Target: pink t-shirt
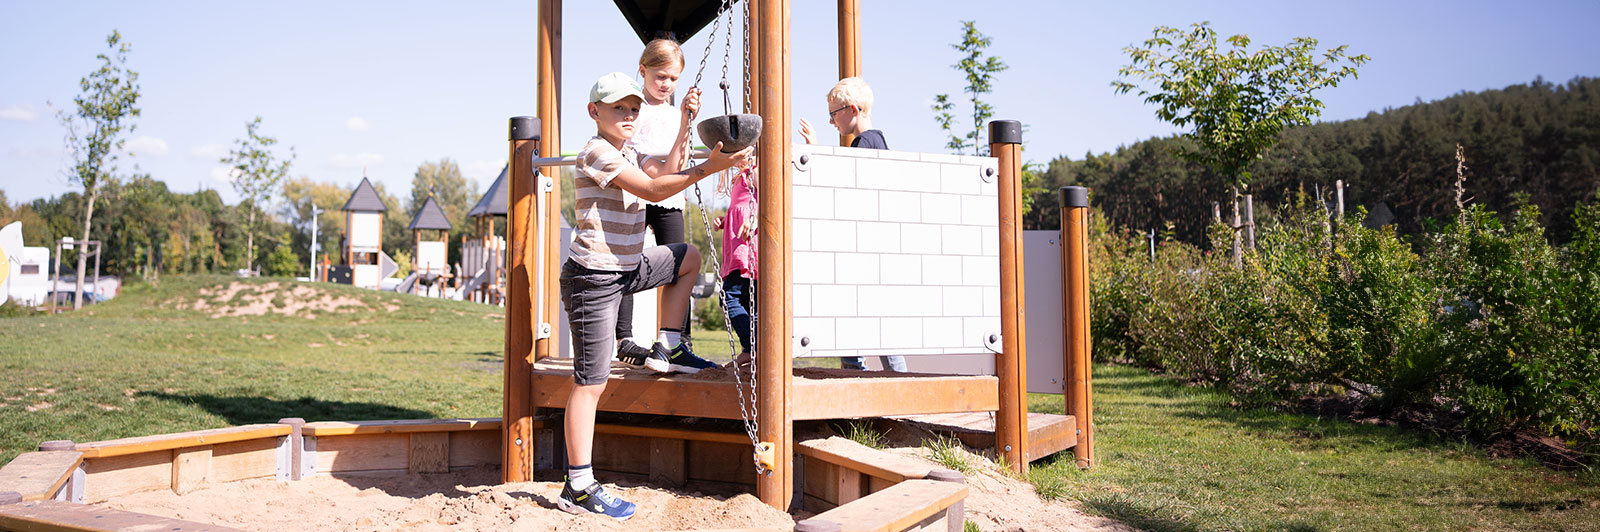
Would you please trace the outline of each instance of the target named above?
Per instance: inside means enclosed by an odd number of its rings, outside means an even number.
[[[757,270],[757,242],[739,238],[739,230],[747,220],[754,217],[756,210],[756,198],[753,190],[746,183],[755,178],[756,168],[752,168],[741,171],[733,177],[730,193],[730,204],[723,223],[721,270],[719,274],[723,277],[734,271],[744,271],[743,276],[749,279],[756,279]]]

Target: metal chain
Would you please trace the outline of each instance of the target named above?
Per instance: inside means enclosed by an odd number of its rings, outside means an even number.
[[[714,271],[714,293],[718,299],[716,303],[721,311],[728,339],[730,352],[735,352],[739,347],[727,308],[725,288],[720,275],[722,268],[709,217],[710,211],[704,201],[698,181],[693,187],[696,202],[699,207],[709,253]],[[736,353],[732,370],[735,379],[744,429],[754,449],[759,449],[759,421],[750,411],[757,396],[757,342],[752,341],[750,368],[751,372],[750,393],[747,399]],[[726,31],[724,59],[720,87],[722,91],[725,114],[731,114],[727,75],[731,59],[732,21],[732,3],[736,0],[724,0],[720,6],[706,45],[692,88],[698,88],[724,14],[730,17]],[[749,103],[749,68],[748,63],[749,37],[749,9],[747,0],[745,7],[745,36],[744,49],[747,62],[745,66],[745,97],[747,110]],[[756,312],[750,312],[752,340],[758,330]],[[769,473],[756,455],[755,465],[759,474]],[[755,179],[748,179],[752,193],[752,202],[755,202]],[[756,300],[755,290],[747,289],[753,307]],[[742,173],[753,174],[758,165],[753,165]],[[734,180],[741,177],[737,174],[733,174]],[[688,162],[688,152],[683,161]],[[735,229],[724,227],[725,231]]]

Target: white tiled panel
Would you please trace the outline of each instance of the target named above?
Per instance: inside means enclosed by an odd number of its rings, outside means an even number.
[[[792,199],[795,333],[810,338],[808,356],[963,354],[990,355],[983,338],[999,334],[998,190],[993,175],[984,172],[998,165],[993,158],[812,146],[802,147],[810,162],[794,174]]]

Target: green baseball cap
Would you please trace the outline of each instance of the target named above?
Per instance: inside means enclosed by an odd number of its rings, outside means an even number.
[[[614,103],[628,96],[636,96],[643,102],[644,96],[640,87],[627,75],[620,72],[613,72],[600,77],[589,92],[589,103]]]

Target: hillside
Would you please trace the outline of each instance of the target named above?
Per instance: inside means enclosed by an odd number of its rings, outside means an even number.
[[[1381,203],[1392,213],[1401,233],[1416,233],[1432,221],[1454,216],[1455,145],[1463,146],[1467,163],[1465,188],[1471,201],[1505,213],[1523,199],[1540,208],[1551,238],[1562,243],[1572,231],[1570,216],[1576,203],[1592,199],[1600,185],[1600,78],[1578,78],[1559,85],[1539,80],[1498,90],[1465,92],[1440,100],[1374,112],[1361,119],[1321,123],[1284,132],[1280,144],[1250,168],[1259,216],[1270,216],[1270,206],[1288,203],[1300,192],[1310,194],[1319,186],[1325,194],[1337,179],[1347,182],[1346,205],[1373,208]],[[1093,188],[1095,204],[1117,225],[1140,229],[1161,228],[1171,222],[1175,238],[1202,244],[1206,225],[1211,221],[1211,202],[1227,200],[1226,179],[1172,154],[1180,139],[1169,137],[1141,141],[1106,154],[1090,154],[1077,161],[1064,156],[1051,161],[1042,181],[1046,195],[1060,186],[1081,185]],[[1055,208],[1034,209],[1027,220],[1030,227],[1055,228]],[[1039,205],[1055,206],[1054,198],[1038,197]]]

